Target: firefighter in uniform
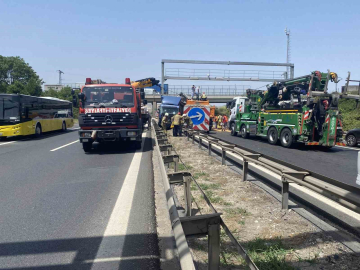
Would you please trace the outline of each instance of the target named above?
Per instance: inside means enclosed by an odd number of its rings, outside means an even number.
[[[166,133],[166,124],[168,120],[168,113],[164,113],[166,114],[162,117],[161,125],[165,133]]]
[[[178,114],[173,117],[174,131],[173,135],[176,136],[178,136],[180,128],[181,120],[182,122],[182,117],[180,112],[178,112]]]

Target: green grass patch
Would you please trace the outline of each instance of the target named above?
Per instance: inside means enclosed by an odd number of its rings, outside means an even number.
[[[209,190],[205,190],[207,191],[204,191],[206,195],[210,201],[210,202],[214,203],[223,204],[225,201],[220,197],[215,195],[213,191]]]
[[[192,166],[185,164],[185,165],[181,163],[179,163],[178,166],[178,170],[181,171],[189,170],[193,168]]]
[[[245,221],[243,220],[239,220],[237,223],[241,225],[245,225]]]
[[[238,207],[234,208],[226,208],[225,211],[229,216],[238,216],[236,215],[247,216],[251,214],[245,209]]]
[[[220,185],[215,183],[209,184],[208,184],[203,183],[199,184],[201,188],[201,189],[205,191],[206,190],[212,189],[216,189],[220,188]]]
[[[199,173],[195,173],[193,176],[193,178],[197,180],[198,179],[201,177],[205,177],[206,176],[207,178],[208,174],[207,173],[201,172]]]
[[[280,238],[273,239],[269,240],[258,238],[253,241],[249,242],[245,245],[249,255],[260,270],[294,270],[297,269],[285,261],[285,256],[292,250],[287,249],[283,244]]]

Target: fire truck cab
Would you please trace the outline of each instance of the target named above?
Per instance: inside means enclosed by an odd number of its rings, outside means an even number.
[[[144,96],[144,93],[134,88],[130,83],[130,78],[125,78],[125,84],[110,83],[106,83],[100,80],[92,80],[88,77],[78,96],[80,101],[79,112],[79,125],[80,127],[79,136],[85,152],[89,152],[92,148],[93,142],[116,142],[127,141],[132,142],[136,149],[140,149],[141,147],[143,126],[141,116],[141,100]],[[142,103],[146,104],[147,100],[143,100]]]

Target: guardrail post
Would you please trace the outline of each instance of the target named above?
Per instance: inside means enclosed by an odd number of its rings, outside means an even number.
[[[289,181],[288,183],[284,176],[282,176],[282,209],[288,210],[286,209],[288,209],[288,205],[289,189]]]
[[[195,136],[194,132],[192,132],[192,144],[196,143],[195,142],[194,140]]]
[[[220,266],[220,224],[214,224],[208,226],[208,269],[211,270],[218,270]]]
[[[210,141],[208,143],[208,155],[211,156],[211,151],[212,145]]]
[[[222,150],[222,165],[226,165],[226,151],[223,147]]]
[[[184,192],[186,207],[186,216],[191,216],[192,201],[191,192],[191,178],[189,177],[184,177]]]
[[[244,157],[243,160],[243,170],[242,181],[247,181],[248,167],[248,162]]]
[[[199,136],[199,145],[198,145],[201,150],[201,148],[202,138]]]

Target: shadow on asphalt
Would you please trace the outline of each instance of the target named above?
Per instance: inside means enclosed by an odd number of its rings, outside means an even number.
[[[104,155],[119,154],[130,153],[134,153],[138,150],[135,149],[135,145],[131,142],[107,142],[103,143],[94,143],[92,148],[90,152],[86,153],[88,155]],[[151,151],[153,150],[152,143],[153,143],[153,139],[149,137],[145,137],[147,138],[144,138],[143,143],[142,152],[146,152]]]
[[[79,131],[77,130],[69,130],[69,129],[66,131],[53,131],[44,133],[39,137],[35,137],[34,135],[20,136],[13,137],[3,138],[0,140],[0,144],[2,142],[22,141],[36,141],[45,139],[62,135],[75,132]]]
[[[353,151],[355,150],[345,148],[341,148],[335,147],[329,148],[321,146],[313,146],[307,145],[300,143],[295,143],[289,148],[285,148],[281,146],[280,142],[279,141],[276,145],[272,145],[268,143],[267,138],[260,137],[254,136],[250,136],[249,138],[245,139],[238,135],[236,136],[228,136],[231,138],[236,138],[240,140],[239,143],[248,141],[250,140],[259,143],[265,147],[280,147],[284,149],[290,149],[302,151],[308,151],[329,152],[333,152],[331,153],[338,152],[349,151]],[[223,132],[210,132],[210,135],[218,135],[218,137],[224,139]],[[224,134],[228,134],[230,133],[226,133]]]
[[[158,239],[157,233],[151,233],[147,234],[134,234],[117,236],[97,237],[76,238],[47,240],[21,242],[5,243],[0,243],[0,270],[46,270],[90,270],[92,265],[96,265],[98,269],[160,269],[159,250],[158,241],[168,241],[165,237]],[[107,257],[96,258],[98,250],[103,240],[107,246],[116,247],[123,243],[122,250],[108,250]],[[56,262],[52,261],[55,254],[57,255]],[[66,256],[65,252],[75,254]],[[123,259],[121,261],[117,260],[119,256]],[[72,258],[71,263],[68,259]],[[60,253],[64,254],[62,258]]]

